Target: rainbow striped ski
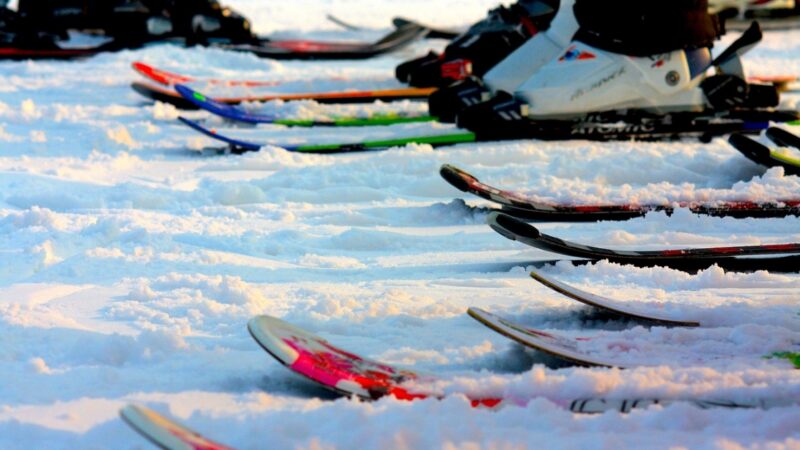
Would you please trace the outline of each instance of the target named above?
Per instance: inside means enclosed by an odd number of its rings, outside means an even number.
[[[390,148],[412,144],[427,144],[435,146],[444,146],[464,143],[475,142],[475,134],[467,132],[399,138],[339,144],[318,144],[288,145],[276,143],[255,143],[225,136],[212,129],[207,128],[198,122],[179,116],[180,121],[199,132],[209,137],[227,144],[233,153],[242,153],[250,151],[258,151],[267,146],[279,147],[291,152],[317,154],[328,154],[383,150]]]
[[[175,85],[175,90],[187,100],[199,108],[231,121],[253,124],[273,124],[294,127],[313,127],[317,126],[336,127],[347,127],[380,126],[408,123],[428,122],[437,121],[436,117],[427,115],[407,116],[400,114],[391,114],[362,118],[338,118],[323,120],[280,119],[272,115],[265,115],[251,112],[242,107],[217,101],[184,85]]]

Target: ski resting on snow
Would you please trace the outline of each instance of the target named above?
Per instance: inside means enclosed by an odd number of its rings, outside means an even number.
[[[587,260],[604,260],[643,267],[662,266],[686,270],[700,270],[715,265],[731,271],[741,271],[770,270],[780,272],[800,272],[800,243],[772,244],[700,248],[690,248],[659,250],[616,250],[565,241],[541,232],[533,225],[503,213],[493,212],[487,216],[487,223],[500,235],[538,249]]]
[[[376,400],[383,397],[392,397],[399,400],[419,400],[429,398],[440,398],[444,395],[433,388],[439,378],[433,375],[419,372],[368,359],[337,347],[316,335],[274,317],[263,315],[251,319],[248,324],[248,330],[255,341],[270,355],[293,372],[337,393],[367,400]],[[591,399],[565,400],[552,399],[556,403],[572,412],[587,413],[596,413],[615,410],[625,412],[639,401],[641,407],[651,406],[653,400],[613,399]],[[524,404],[533,399],[476,396],[464,393],[473,408],[496,408],[509,404]],[[758,407],[796,404],[796,399],[776,399],[766,401],[762,399],[751,404],[722,401],[716,404],[734,407]],[[540,349],[566,358],[568,351],[558,346],[571,347],[566,338],[552,336],[549,344],[543,344]],[[775,356],[778,364],[785,364],[791,367],[791,355]],[[469,314],[480,320],[487,319],[488,315],[477,310],[470,310]],[[674,399],[691,403],[696,401],[701,404],[707,401],[709,405],[718,401],[699,399]],[[587,362],[577,358],[583,365]],[[665,402],[669,400],[657,400],[654,402]]]
[[[325,120],[305,120],[277,118],[273,115],[267,115],[250,112],[239,106],[217,101],[181,84],[174,86],[176,91],[198,108],[209,112],[224,119],[236,122],[252,124],[272,124],[288,126],[309,127],[319,126],[324,127],[384,126],[396,124],[426,122],[436,121],[435,117],[423,115],[388,114],[362,118],[355,117],[345,118],[337,118]]]
[[[321,103],[345,104],[352,103],[371,103],[376,101],[423,100],[436,88],[400,88],[396,89],[357,91],[326,92],[314,93],[271,94],[250,96],[215,98],[217,102],[236,105],[245,102],[262,102],[278,100],[286,101],[297,100],[311,100]],[[148,99],[169,104],[181,109],[198,109],[194,102],[187,100],[173,88],[138,81],[131,84],[133,90]]]
[[[476,177],[452,165],[446,164],[440,168],[440,175],[450,184],[461,191],[470,193],[495,203],[502,207],[503,212],[522,219],[540,221],[582,221],[627,220],[645,215],[650,212],[663,211],[669,215],[679,208],[687,208],[694,213],[718,217],[734,217],[738,218],[757,217],[764,218],[794,216],[800,215],[800,198],[783,200],[773,203],[762,203],[746,201],[715,202],[711,204],[681,202],[647,205],[625,204],[573,205],[565,204],[553,204],[537,202],[519,193],[499,189],[481,182]]]
[[[611,357],[603,358],[592,354],[593,344],[600,339],[599,335],[591,336],[572,337],[555,332],[538,330],[501,317],[480,308],[469,308],[468,315],[488,328],[525,346],[576,365],[616,368],[632,368],[646,366],[679,365],[684,362],[674,362],[679,348],[671,355],[649,354],[646,349],[639,349],[634,342],[628,345],[618,343],[618,339],[611,339],[608,347],[618,349],[621,356],[626,357],[625,353],[633,353],[634,357],[626,361],[619,361]],[[707,354],[703,355],[695,354],[688,355],[686,364],[712,364],[716,362],[726,362],[736,358],[750,359],[755,364],[777,364],[789,369],[800,369],[800,349],[795,342],[792,348],[776,350],[768,354],[758,355]],[[614,335],[610,332],[605,335]]]

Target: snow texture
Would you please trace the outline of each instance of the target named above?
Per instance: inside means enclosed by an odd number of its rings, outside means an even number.
[[[322,156],[293,154],[274,148],[242,156],[220,155],[204,148],[218,145],[178,123],[173,106],[146,103],[127,87],[139,77],[128,67],[135,59],[194,76],[286,81],[273,91],[398,87],[392,71],[399,62],[445,44],[441,41],[423,41],[397,53],[361,62],[277,62],[220,50],[163,45],[105,55],[78,62],[0,62],[0,386],[0,449],[150,448],[116,416],[122,405],[137,401],[176,417],[213,439],[241,449],[398,449],[647,448],[800,449],[800,407],[759,410],[703,410],[681,403],[628,414],[573,415],[557,405],[574,398],[800,398],[800,372],[761,357],[776,350],[798,351],[800,337],[799,275],[762,273],[738,274],[711,268],[695,275],[662,268],[637,269],[606,263],[575,267],[564,262],[541,269],[543,273],[590,292],[623,300],[649,302],[706,323],[699,329],[653,328],[598,315],[531,280],[526,271],[533,262],[557,257],[502,238],[485,225],[487,202],[453,189],[437,175],[441,163],[455,164],[493,185],[527,192],[543,201],[653,203],[696,200],[776,200],[800,198],[800,179],[751,163],[723,141],[658,143],[520,142],[462,145],[440,149],[418,144],[376,153]],[[326,338],[338,346],[369,357],[441,375],[445,400],[360,402],[336,397],[289,372],[258,347],[246,332],[247,320],[257,314],[274,315]],[[252,19],[257,31],[278,36],[372,40],[387,31],[392,15],[403,15],[438,25],[463,25],[479,19],[494,2],[449,0],[392,2],[321,0],[290,2],[227,1]],[[633,221],[590,224],[540,224],[543,231],[571,240],[621,249],[800,242],[799,218],[743,220],[699,217],[680,209],[671,218],[658,212]],[[464,314],[473,305],[531,326],[572,336],[601,336],[592,349],[599,357],[656,358],[660,366],[630,370],[566,368],[487,329]],[[371,129],[237,128],[234,132],[290,143],[397,136],[442,125],[419,124]],[[770,33],[745,61],[760,74],[800,74],[800,31]],[[341,106],[273,103],[247,106],[291,118],[378,114],[394,108],[421,114],[421,104]],[[525,406],[510,405],[498,411],[471,409],[464,394],[493,394],[528,400]],[[363,32],[344,31],[324,19],[328,12],[369,27]],[[694,364],[692,354],[724,356],[708,364]],[[799,97],[786,95],[783,104],[793,107]]]

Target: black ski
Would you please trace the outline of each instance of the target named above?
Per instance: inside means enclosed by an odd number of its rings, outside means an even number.
[[[281,41],[265,41],[255,44],[221,45],[222,48],[251,53],[263,58],[280,59],[325,59],[329,60],[344,59],[366,59],[396,50],[426,36],[429,31],[423,26],[410,23],[397,28],[377,41],[370,43],[349,43],[319,42],[302,40],[294,41],[289,40]]]
[[[783,167],[786,174],[793,175],[800,175],[800,159],[788,157],[769,147],[741,134],[732,134],[729,139],[729,143],[733,146],[749,159],[758,164],[768,167]],[[766,134],[774,140],[782,140],[774,136],[777,134],[781,135],[784,133],[789,134],[783,130],[775,129],[780,131]],[[789,135],[795,138],[793,135]]]
[[[800,270],[800,243],[721,247],[676,249],[649,251],[637,251],[615,250],[570,242],[542,233],[532,225],[508,215],[494,212],[489,214],[487,222],[494,230],[505,237],[539,249],[569,256],[591,260],[607,260],[614,262],[639,266],[665,266],[687,270],[701,270],[716,264],[727,270],[749,271],[756,270],[770,270],[778,272],[795,272]]]
[[[393,25],[398,28],[411,24],[423,27],[427,30],[425,37],[431,39],[442,39],[451,40],[462,34],[464,30],[450,29],[433,27],[404,17],[395,17],[392,21]],[[349,31],[363,31],[369,28],[352,23],[332,14],[327,14],[326,18],[333,23]]]

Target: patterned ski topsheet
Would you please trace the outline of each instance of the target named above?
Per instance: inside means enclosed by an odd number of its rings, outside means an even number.
[[[197,107],[229,120],[253,124],[273,124],[289,126],[304,127],[324,126],[337,127],[378,126],[407,123],[427,122],[436,121],[436,117],[428,116],[406,116],[399,114],[392,114],[361,118],[339,118],[320,120],[281,119],[271,115],[265,115],[251,112],[241,107],[217,101],[182,84],[178,84],[174,87],[177,92]]]
[[[600,358],[590,354],[582,348],[582,343],[587,343],[595,338],[589,337],[570,338],[553,332],[546,332],[530,328],[495,315],[479,308],[470,308],[467,313],[476,320],[491,329],[523,345],[543,352],[578,365],[606,367],[629,368],[647,366],[658,366],[670,361],[670,355],[659,355],[655,359],[647,360],[648,354],[636,350],[637,363],[625,363],[609,359]],[[788,368],[800,369],[800,353],[780,352],[767,355],[753,355],[753,359],[768,360],[774,360]],[[692,364],[706,364],[716,357],[708,357],[704,355],[694,355]],[[621,343],[617,342],[613,346],[619,347]]]
[[[179,117],[180,121],[199,132],[211,138],[228,144],[233,152],[238,153],[249,151],[259,151],[262,147],[273,146],[294,152],[317,154],[328,154],[383,150],[394,147],[412,144],[426,144],[437,146],[451,145],[462,143],[474,142],[475,136],[471,133],[439,134],[369,141],[353,143],[315,144],[289,145],[274,143],[257,143],[229,137],[190,119]]]
[[[675,326],[696,327],[701,325],[699,321],[679,318],[664,311],[660,304],[654,303],[625,302],[608,298],[581,290],[569,285],[548,277],[533,270],[530,275],[533,279],[545,286],[565,296],[590,306],[604,310],[626,317],[664,325]]]
[[[795,157],[787,154],[778,149],[771,148],[746,136],[738,134],[734,134],[729,137],[729,141],[731,145],[742,153],[745,157],[758,164],[768,167],[784,167],[784,172],[788,175],[800,175],[800,158]],[[782,129],[774,128],[770,128],[766,134],[773,141],[782,146],[793,147],[792,142],[798,138]]]
[[[536,248],[575,257],[591,259],[607,259],[617,261],[640,261],[663,262],[690,260],[707,260],[714,261],[722,259],[756,256],[800,256],[800,243],[775,244],[723,247],[633,251],[627,250],[615,250],[584,245],[562,240],[543,233],[530,224],[505,214],[493,212],[487,216],[487,223],[500,234],[510,239],[519,241]]]
[[[131,427],[158,447],[167,450],[233,450],[232,448],[212,441],[185,426],[163,416],[144,406],[130,404],[120,410],[120,415]]]
[[[800,215],[800,198],[792,200],[782,200],[778,203],[760,203],[744,201],[718,202],[708,205],[699,203],[679,202],[663,205],[612,204],[590,205],[565,205],[543,203],[534,201],[521,194],[496,188],[480,181],[474,176],[452,165],[446,164],[440,168],[440,175],[449,183],[461,191],[470,193],[499,204],[503,207],[504,211],[512,215],[534,220],[563,220],[576,221],[625,220],[642,216],[649,212],[658,211],[673,212],[675,208],[687,208],[697,214],[706,214],[716,216],[751,217],[782,217],[790,215]]]
[[[401,100],[426,100],[436,88],[402,88],[398,89],[309,93],[278,94],[215,98],[218,102],[228,104],[237,104],[245,102],[264,102],[276,100],[290,101],[297,100],[312,100],[321,103],[338,104],[371,103],[375,101],[382,101],[387,102]],[[172,88],[140,82],[133,82],[130,87],[141,95],[149,99],[170,104],[182,109],[198,109],[195,104],[187,100]]]
[[[434,378],[364,358],[333,346],[323,339],[278,319],[268,316],[259,316],[249,320],[248,329],[251,335],[262,348],[291,370],[327,388],[346,395],[353,395],[366,399],[375,399],[386,396],[407,400],[429,397],[432,393],[402,386],[404,383],[417,380],[432,382]]]

